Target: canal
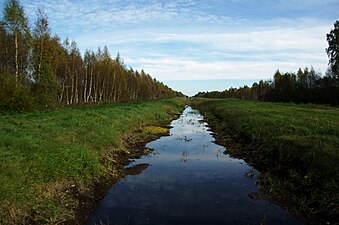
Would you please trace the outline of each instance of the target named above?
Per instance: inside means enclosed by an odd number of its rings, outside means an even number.
[[[245,225],[299,225],[303,224],[281,207],[261,197],[256,181],[259,172],[240,159],[233,158],[227,154],[227,148],[214,143],[215,139],[199,112],[187,106],[181,116],[176,120],[172,121],[169,135],[147,144],[147,148],[154,149],[151,154],[135,160],[127,167],[139,171],[138,174],[127,176],[112,187],[104,198],[99,202],[97,207],[89,216],[86,223],[88,225],[98,224],[113,225],[185,225],[216,224]]]

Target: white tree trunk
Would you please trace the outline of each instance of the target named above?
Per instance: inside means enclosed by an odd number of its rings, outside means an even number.
[[[15,82],[16,82],[15,86],[17,87],[18,79],[19,70],[18,57],[18,36],[19,35],[15,34]]]

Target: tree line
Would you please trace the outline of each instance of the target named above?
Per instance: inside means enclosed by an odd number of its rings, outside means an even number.
[[[149,99],[168,98],[182,95],[153,78],[142,70],[138,71],[131,68],[127,68],[120,56],[112,58],[107,47],[99,48],[96,52],[88,50],[82,55],[75,41],[66,40],[62,41],[57,35],[53,36],[49,24],[48,18],[44,11],[38,9],[36,21],[31,29],[23,8],[18,0],[8,0],[4,6],[0,22],[0,111],[24,111],[39,108],[49,108],[67,105],[107,102],[123,102],[144,100]]]
[[[329,68],[324,76],[320,73],[311,68],[300,69],[296,72],[287,72],[283,73],[277,70],[271,80],[261,80],[258,82],[253,83],[251,87],[246,85],[239,88],[230,88],[221,92],[217,91],[207,92],[200,92],[194,96],[196,97],[217,98],[233,98],[264,101],[283,102],[308,103],[339,105],[339,21],[335,21],[334,28],[327,36],[327,40],[329,45],[326,51],[329,58]]]

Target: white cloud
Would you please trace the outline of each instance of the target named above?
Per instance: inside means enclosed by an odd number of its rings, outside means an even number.
[[[263,61],[241,62],[242,61],[236,62],[219,61],[209,62],[202,62],[191,60],[172,58],[162,58],[158,59],[146,58],[139,58],[135,59],[131,58],[125,58],[125,63],[136,65],[136,68],[143,69],[160,80],[193,80],[216,79],[267,79],[272,78],[273,73],[278,69],[282,71],[289,72],[297,71],[297,68],[309,66],[311,65],[297,62],[285,61],[277,62],[271,61],[261,62]],[[313,65],[316,70],[321,70],[325,69],[323,64],[319,63]]]
[[[327,57],[325,50],[327,44],[324,36],[330,28],[326,26],[320,26],[311,28],[284,28],[272,30],[253,31],[234,33],[225,32],[223,33],[193,33],[189,34],[177,32],[175,33],[157,33],[151,30],[144,30],[144,32],[139,32],[135,30],[117,35],[113,33],[92,34],[78,38],[80,45],[94,46],[107,44],[112,51],[118,51],[113,47],[120,46],[119,50],[126,63],[133,66],[137,65],[139,68],[143,68],[151,74],[157,76],[157,78],[169,80],[174,79],[203,79],[207,77],[213,79],[236,78],[240,76],[243,79],[261,77],[270,77],[273,72],[278,68],[285,71],[290,71],[297,70],[299,67],[312,66],[324,73],[327,67]],[[165,50],[160,48],[163,43],[171,43],[175,47]]]
[[[267,50],[274,51],[292,49],[298,49],[307,51],[314,50],[325,49],[326,45],[326,34],[329,30],[331,26],[318,26],[310,28],[276,28],[273,30],[269,30],[255,31],[251,30],[239,32],[228,32],[230,31],[215,33],[207,33],[164,35],[160,35],[152,40],[157,41],[168,41],[175,42],[173,41],[187,42],[202,43],[221,50],[232,51],[249,51]]]
[[[82,33],[78,39],[86,44],[91,45],[104,43],[108,45],[113,44],[118,44],[122,45],[132,43],[151,43],[155,44],[164,43],[187,43],[187,45],[193,43],[211,49],[215,49],[221,51],[269,51],[292,50],[299,50],[309,52],[311,51],[324,52],[327,45],[326,38],[326,33],[332,28],[327,25],[325,26],[318,26],[310,28],[277,28],[273,30],[267,30],[257,31],[251,30],[239,32],[226,31],[215,33],[202,33],[189,26],[186,31],[179,30],[175,33],[171,32],[163,33],[156,29],[139,28],[133,29],[127,29],[123,32],[109,31],[105,31],[93,33]],[[175,31],[172,28],[168,31]],[[160,30],[166,32],[166,29]]]
[[[143,68],[153,76],[160,80],[235,79],[251,79],[270,78],[276,69],[280,69],[284,71],[294,71],[301,67],[314,65],[315,69],[325,72],[327,65],[327,57],[325,53],[326,43],[326,34],[334,24],[324,19],[313,18],[312,15],[291,19],[279,15],[275,18],[251,20],[243,17],[234,17],[199,8],[197,1],[189,0],[175,0],[163,1],[159,0],[145,1],[115,0],[99,1],[101,0],[83,1],[59,0],[21,0],[29,16],[33,18],[38,7],[45,10],[50,18],[52,29],[61,34],[62,38],[68,37],[75,40],[83,51],[87,48],[95,50],[99,46],[107,45],[111,51],[112,55],[119,51],[127,64],[139,69]],[[283,1],[278,2],[288,8],[292,5],[290,0],[288,4]],[[295,4],[299,4],[299,0],[294,0]],[[321,0],[312,0],[318,4]]]
[[[110,25],[114,27],[126,24],[137,24],[163,22],[172,23],[207,22],[205,23],[219,23],[232,20],[232,17],[218,16],[208,14],[194,7],[194,1],[170,0],[165,2],[156,0],[146,2],[119,0],[108,0],[103,2],[99,0],[85,1],[57,0],[52,1],[48,0],[22,0],[23,4],[29,16],[33,19],[38,8],[45,10],[48,14],[53,25],[57,26],[62,25],[58,28],[63,30],[66,34],[68,29],[75,30],[74,25],[81,29],[87,29],[91,31],[103,29],[109,29]]]

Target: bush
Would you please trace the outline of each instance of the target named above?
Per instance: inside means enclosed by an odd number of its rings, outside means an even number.
[[[21,81],[16,82],[14,75],[12,75],[2,72],[0,72],[0,112],[16,112],[31,111],[33,108],[33,102],[34,102],[30,92],[29,88],[24,85]]]

